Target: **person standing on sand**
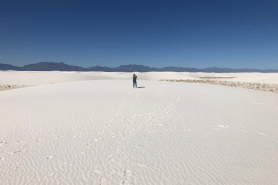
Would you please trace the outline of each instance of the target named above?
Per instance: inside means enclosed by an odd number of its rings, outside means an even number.
[[[135,88],[136,87],[137,89],[137,77],[134,72],[133,77],[133,88]]]

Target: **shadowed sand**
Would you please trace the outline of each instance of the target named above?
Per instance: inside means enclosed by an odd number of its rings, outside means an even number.
[[[14,89],[26,87],[27,87],[29,86],[19,85],[0,85],[0,91],[2,91]]]

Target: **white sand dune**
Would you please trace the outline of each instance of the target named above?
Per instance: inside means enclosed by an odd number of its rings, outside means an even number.
[[[143,88],[133,89],[130,77],[131,73],[93,73],[29,72],[22,72],[16,77],[16,72],[0,72],[0,84],[12,83],[22,85],[41,85],[0,92],[0,184],[112,184],[181,184],[211,184],[215,185],[234,184],[248,184],[252,185],[269,184],[278,184],[278,94],[264,92],[245,89],[203,84],[179,83],[156,81],[165,78],[181,79],[196,78],[208,74],[167,73],[139,73],[137,78],[146,80],[138,80],[138,86]],[[4,73],[11,75],[3,80]],[[259,75],[252,78],[262,79]],[[277,77],[271,77],[273,83]]]
[[[198,73],[199,77],[219,77],[217,76],[226,77],[234,77],[236,78],[227,79],[223,79],[226,81],[245,82],[257,83],[274,84],[278,84],[278,73]]]
[[[58,72],[60,71],[45,72],[15,71],[0,71],[0,85],[24,85],[29,86],[49,84],[77,81],[96,80],[119,79],[126,80],[130,80],[130,76],[132,76],[132,73],[116,72]],[[166,72],[151,72],[147,73],[137,73],[141,80],[160,80],[165,78],[168,79],[195,79],[194,73],[188,73]]]
[[[27,86],[51,84],[76,81],[95,80],[119,79],[126,80],[130,80],[130,76],[132,76],[132,73],[116,72],[64,72],[56,71],[48,72],[12,71],[0,71],[0,85],[16,85],[20,86],[24,85]],[[200,77],[236,77],[229,79],[224,79],[225,81],[246,82],[259,83],[263,83],[278,84],[278,73],[200,73],[178,72],[148,72],[144,73],[136,73],[140,80],[151,80],[158,81],[162,79],[181,79],[185,80],[190,79],[200,79]]]

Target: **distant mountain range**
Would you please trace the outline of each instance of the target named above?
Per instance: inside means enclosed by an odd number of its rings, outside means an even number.
[[[4,70],[4,71],[8,70],[25,71],[93,71],[116,72],[151,72],[155,71],[164,72],[170,71],[175,72],[196,72],[219,73],[229,73],[248,72],[252,72],[273,73],[277,73],[278,71],[278,70],[266,69],[268,70],[254,69],[248,69],[244,68],[244,69],[221,68],[216,67],[200,69],[187,67],[172,67],[174,66],[159,68],[154,68],[142,65],[123,65],[116,67],[112,68],[108,67],[97,66],[85,68],[77,66],[70,65],[60,62],[62,63],[46,62],[39,62],[41,63],[37,63],[26,65],[22,66],[24,67],[19,67],[7,64],[1,64],[0,62],[0,70]]]

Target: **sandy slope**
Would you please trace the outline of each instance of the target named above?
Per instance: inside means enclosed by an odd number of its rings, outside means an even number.
[[[139,86],[144,88],[132,89],[132,81],[122,80],[95,80],[91,81],[73,82],[24,88],[0,92],[0,184],[142,184],[251,184],[277,184],[278,180],[278,94],[269,93],[244,89],[203,84],[176,83],[155,81],[139,81]]]

